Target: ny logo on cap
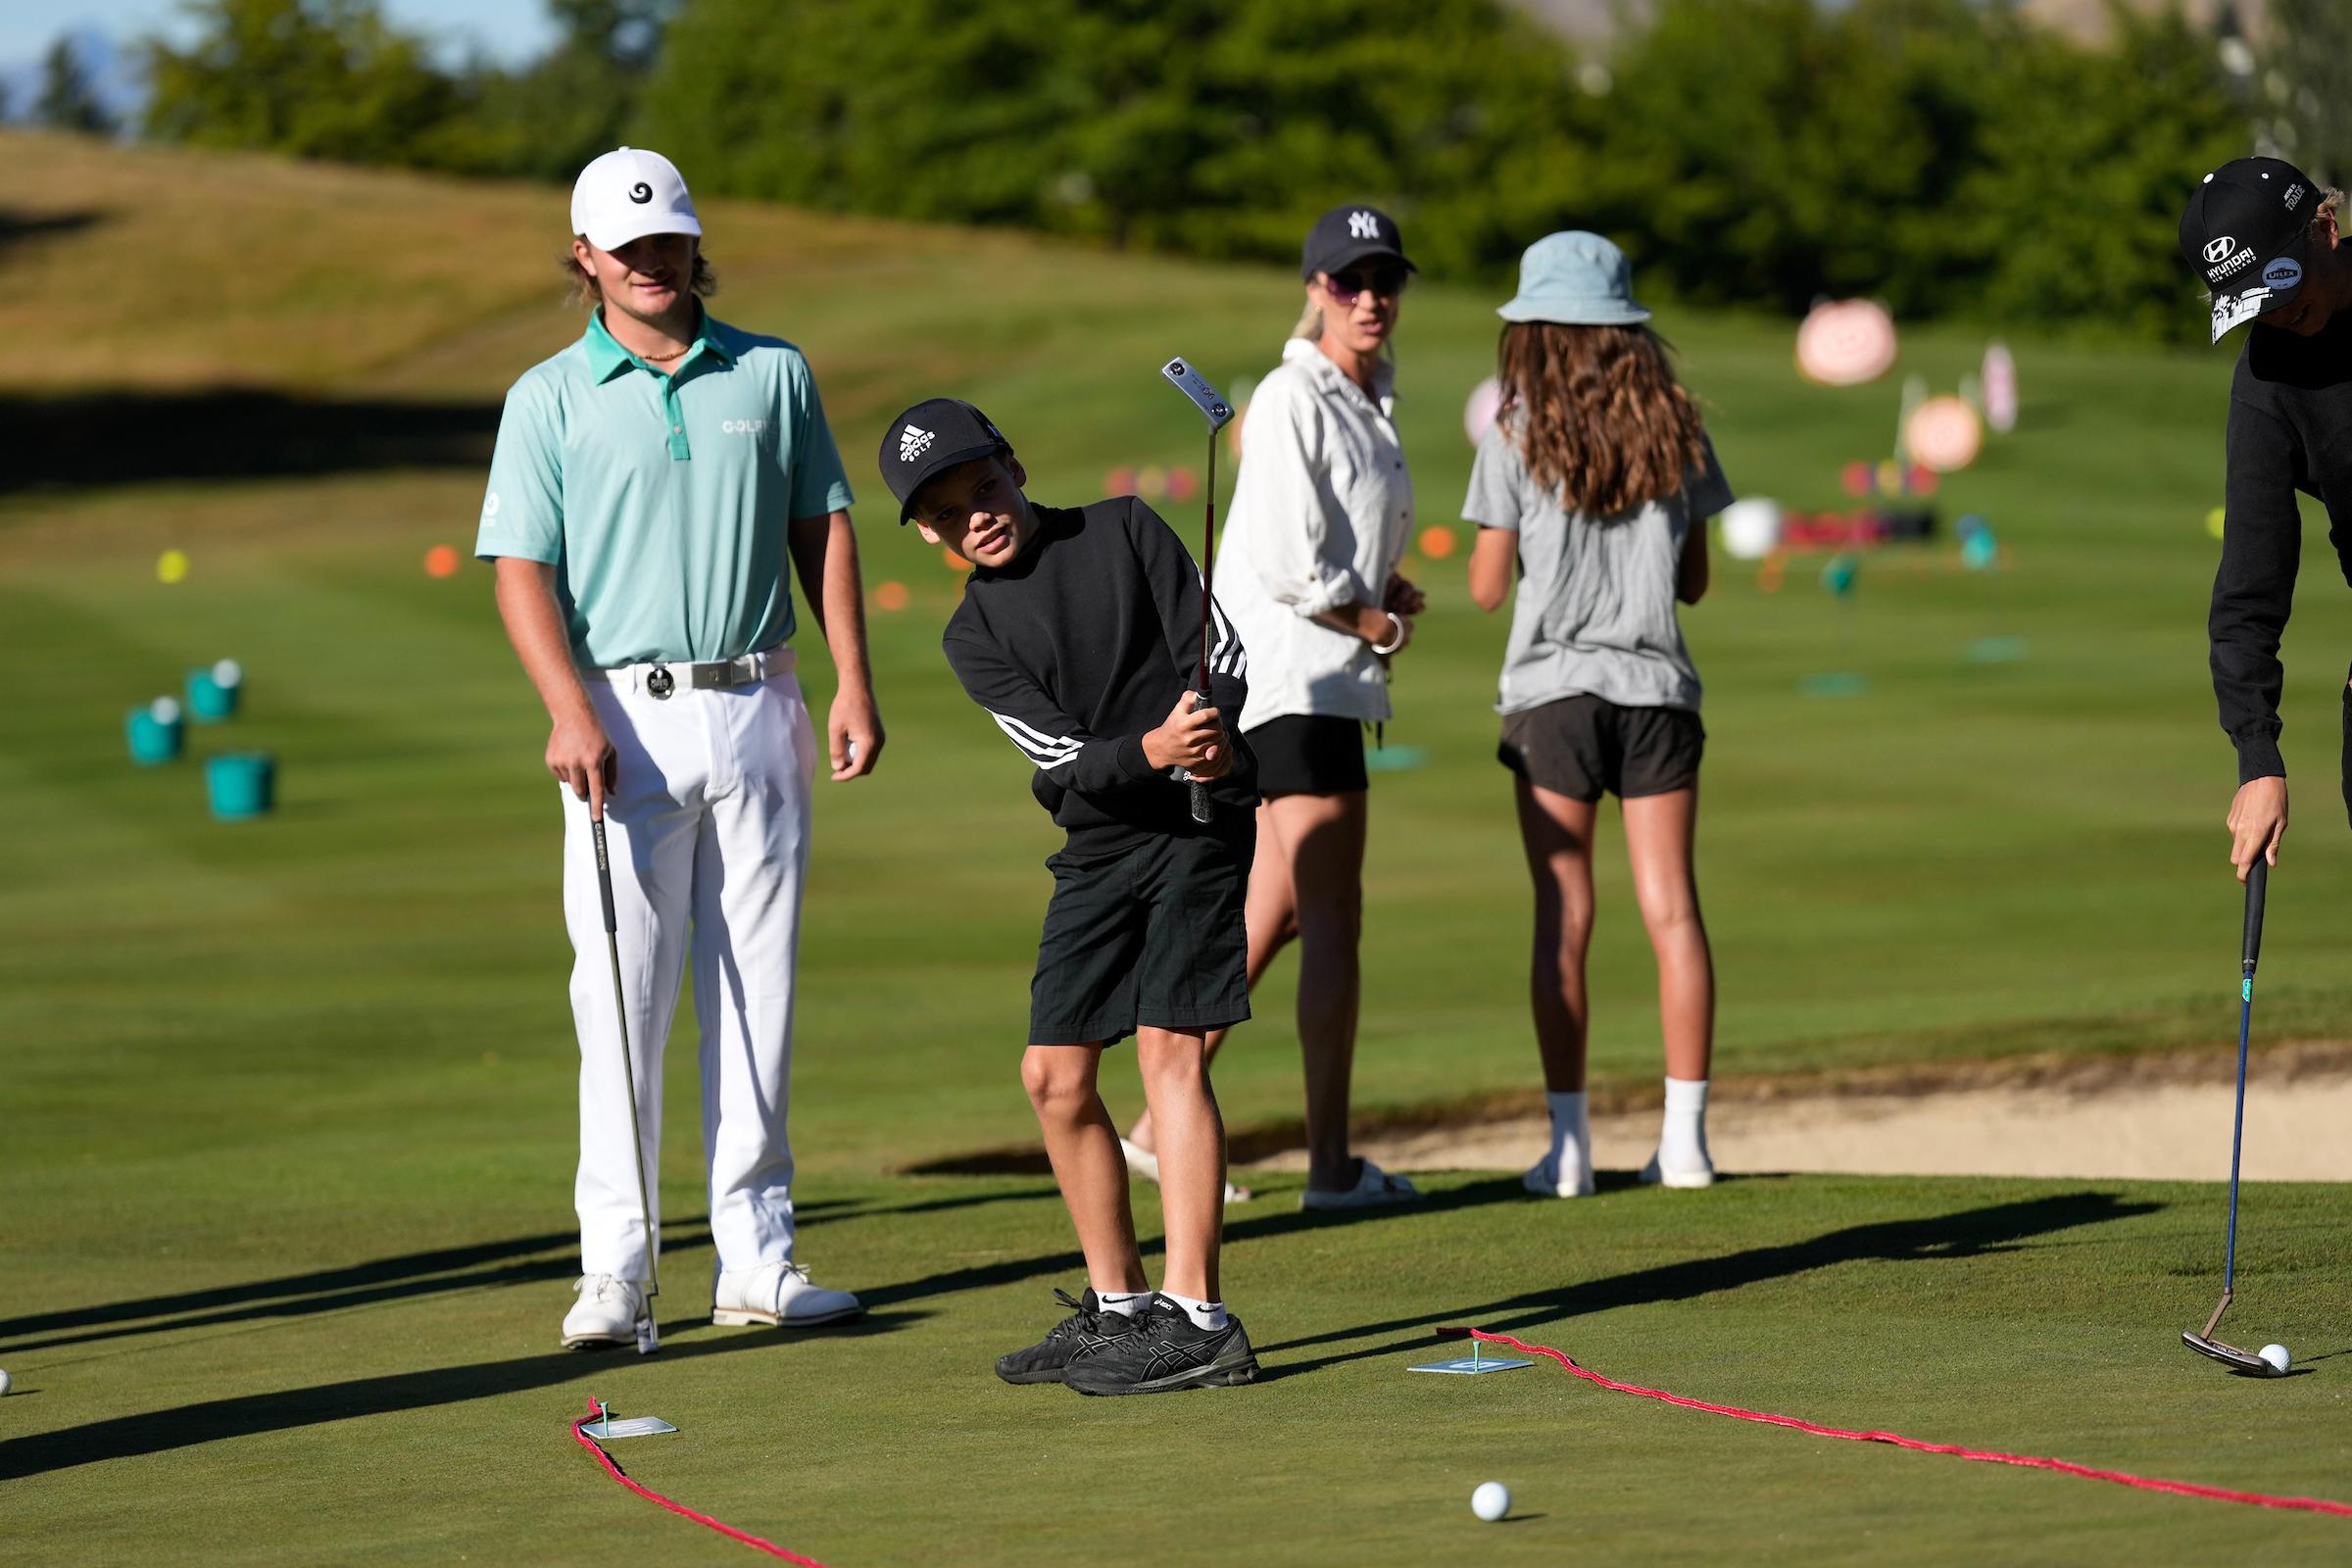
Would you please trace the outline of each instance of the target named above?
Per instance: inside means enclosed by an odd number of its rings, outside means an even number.
[[[2209,242],[2203,249],[2203,259],[2209,265],[2221,262],[2236,249],[2236,240],[2231,236],[2224,235]]]
[[[629,198],[633,203],[642,204],[651,203],[652,191],[648,183],[641,181],[632,185],[629,191]]]
[[[1380,227],[1378,216],[1368,211],[1357,211],[1349,215],[1348,225],[1351,238],[1380,239]]]
[[[910,424],[902,428],[900,440],[899,453],[902,463],[911,462],[929,448],[935,438],[934,434]]]

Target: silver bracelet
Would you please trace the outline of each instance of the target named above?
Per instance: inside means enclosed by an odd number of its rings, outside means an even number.
[[[1393,612],[1384,611],[1393,627],[1393,634],[1389,643],[1370,643],[1371,651],[1378,655],[1386,656],[1396,652],[1403,644],[1405,637],[1405,625],[1401,617]]]

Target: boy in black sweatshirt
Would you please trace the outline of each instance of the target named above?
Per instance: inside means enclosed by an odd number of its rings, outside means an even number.
[[[997,1374],[1009,1383],[1063,1382],[1087,1395],[1151,1393],[1252,1381],[1258,1366],[1241,1322],[1224,1309],[1218,1276],[1225,1171],[1224,1132],[1208,1075],[1206,1034],[1249,1017],[1244,905],[1254,845],[1254,761],[1237,727],[1246,692],[1244,652],[1221,612],[1214,612],[1208,703],[1194,698],[1203,604],[1201,574],[1170,527],[1133,496],[1069,510],[1034,506],[1023,493],[1028,475],[998,428],[968,403],[937,398],[911,407],[887,427],[878,462],[906,521],[975,565],[942,644],[959,681],[1035,767],[1030,789],[1068,837],[1049,862],[1055,884],[1040,946],[1023,1077],[1087,1263],[1089,1288],[1040,1344],[1001,1358]],[[1162,1289],[1154,1296],[1142,1271],[1117,1131],[1096,1089],[1101,1053],[1132,1032],[1156,1127],[1166,1239]],[[1210,822],[1193,821],[1186,780],[1209,780]]]

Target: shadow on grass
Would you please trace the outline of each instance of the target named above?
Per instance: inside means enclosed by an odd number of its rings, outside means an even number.
[[[612,1367],[612,1356],[587,1352],[557,1351],[543,1354],[355,1379],[306,1388],[195,1403],[0,1442],[0,1483],[108,1460],[171,1451],[218,1441],[364,1417],[395,1414],[585,1381]],[[761,1349],[784,1351],[897,1332],[924,1313],[872,1314],[825,1331],[821,1337],[736,1332],[664,1344],[659,1358],[669,1361]]]
[[[107,215],[91,210],[38,214],[37,216],[0,207],[0,264],[11,260],[9,253],[26,242],[54,235],[77,232],[101,222]]]
[[[0,396],[0,423],[10,430],[10,461],[0,467],[0,493],[53,486],[108,486],[138,481],[290,476],[396,468],[487,468],[502,408],[498,404],[315,399],[238,388],[208,388],[181,392],[118,391],[50,398]]]
[[[300,1318],[391,1301],[490,1287],[576,1278],[577,1231],[563,1231],[393,1256],[354,1265],[246,1284],[0,1320],[0,1346],[15,1353],[243,1322]],[[797,1223],[805,1227],[873,1213],[913,1214],[1056,1195],[1049,1188],[1031,1192],[957,1195],[870,1210],[843,1200],[796,1204]],[[706,1250],[711,1245],[707,1216],[694,1214],[665,1224],[662,1250],[665,1259]]]
[[[1753,1249],[1535,1291],[1480,1304],[1399,1316],[1258,1348],[1262,1355],[1389,1335],[1402,1336],[1372,1346],[1266,1367],[1260,1379],[1271,1380],[1427,1346],[1432,1329],[1456,1323],[1507,1334],[1558,1319],[1620,1307],[1689,1299],[1819,1269],[1861,1260],[1914,1262],[1961,1259],[2011,1250],[2034,1237],[2155,1212],[2162,1204],[2125,1200],[2111,1194],[2083,1192],[1984,1206],[1943,1215],[1851,1226],[1796,1243]]]

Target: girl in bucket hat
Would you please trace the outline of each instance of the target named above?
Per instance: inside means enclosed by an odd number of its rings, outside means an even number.
[[[1619,795],[1638,900],[1656,958],[1667,1069],[1662,1139],[1642,1179],[1683,1189],[1713,1182],[1703,1126],[1711,1054],[1715,987],[1692,863],[1698,769],[1705,737],[1698,716],[1700,685],[1676,619],[1676,603],[1696,603],[1709,582],[1704,521],[1733,501],[1696,409],[1631,289],[1630,266],[1615,244],[1589,232],[1549,234],[1523,253],[1518,294],[1499,309],[1501,411],[1480,443],[1462,514],[1480,527],[1469,564],[1471,595],[1483,610],[1499,608],[1520,573],[1496,709],[1503,716],[1498,760],[1513,772],[1522,839],[1537,896],[1531,994],[1551,1116],[1550,1147],[1524,1178],[1531,1192],[1568,1198],[1593,1191],[1585,1093],[1588,1024],[1585,958],[1593,916],[1592,852],[1600,796]]]

